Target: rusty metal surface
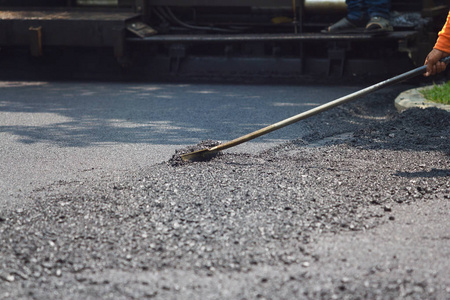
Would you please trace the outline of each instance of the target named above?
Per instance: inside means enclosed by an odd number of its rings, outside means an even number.
[[[109,12],[87,11],[31,11],[24,10],[20,11],[0,11],[0,21],[5,20],[38,20],[47,21],[51,20],[90,21],[120,21],[136,17],[137,16],[135,13],[123,12]]]
[[[0,12],[0,45],[11,46],[25,46],[30,45],[29,27],[42,27],[42,46],[72,46],[95,47],[114,47],[118,38],[118,32],[126,27],[126,22],[140,16],[134,13],[124,12],[75,11],[49,11],[24,10],[20,11],[4,11]]]

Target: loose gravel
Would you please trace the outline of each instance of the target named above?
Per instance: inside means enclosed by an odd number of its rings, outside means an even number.
[[[114,299],[150,298],[239,299],[265,298],[274,299],[396,299],[403,296],[413,299],[433,299],[450,285],[449,279],[437,276],[419,280],[405,273],[395,278],[380,277],[367,273],[358,278],[346,277],[325,277],[307,271],[314,262],[323,259],[309,250],[319,237],[330,234],[341,235],[351,232],[368,232],[381,225],[395,220],[395,207],[418,202],[448,201],[450,192],[450,122],[449,113],[438,109],[412,109],[399,114],[392,107],[393,95],[379,93],[361,102],[345,105],[306,121],[315,133],[255,155],[237,154],[231,150],[207,162],[180,163],[179,155],[216,142],[209,141],[178,151],[170,161],[125,173],[119,178],[106,175],[95,182],[57,182],[34,192],[34,205],[0,213],[0,298],[73,299],[109,298]]]

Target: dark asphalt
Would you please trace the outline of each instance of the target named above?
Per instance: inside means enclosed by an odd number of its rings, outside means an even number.
[[[16,205],[20,206],[27,202],[29,192],[56,181],[88,181],[108,174],[112,175],[168,160],[176,149],[206,139],[229,140],[307,109],[355,91],[358,87],[348,86],[320,87],[312,86],[214,85],[204,84],[171,84],[87,82],[0,81],[0,205],[0,209]],[[254,153],[308,133],[309,127],[299,123],[234,149],[248,153]]]
[[[60,181],[33,192],[31,204],[18,209],[2,211],[0,216],[1,250],[0,298],[73,299],[314,299],[449,299],[450,283],[448,272],[450,268],[449,210],[450,186],[450,113],[436,109],[412,110],[399,114],[393,109],[393,100],[401,87],[365,97],[362,101],[339,107],[305,121],[308,132],[300,138],[257,153],[235,152],[231,149],[212,161],[174,165],[168,161],[121,172],[119,176],[104,176],[88,181]]]

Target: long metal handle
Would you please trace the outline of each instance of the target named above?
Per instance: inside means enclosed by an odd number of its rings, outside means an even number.
[[[208,149],[210,151],[217,151],[224,150],[248,141],[263,135],[279,129],[299,121],[330,109],[342,104],[346,103],[388,86],[404,81],[425,73],[426,69],[426,65],[425,65],[399,75],[386,80],[363,89],[319,106],[281,121],[230,141]],[[440,60],[446,64],[450,63],[450,56]]]

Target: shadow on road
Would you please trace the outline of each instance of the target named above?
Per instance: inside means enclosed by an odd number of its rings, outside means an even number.
[[[264,86],[164,84],[101,83],[0,82],[0,114],[3,115],[0,122],[0,132],[8,133],[18,137],[20,143],[48,143],[63,147],[85,147],[96,144],[125,143],[182,144],[193,143],[205,139],[229,140],[309,109],[356,89],[351,87],[332,88],[327,90],[316,87],[283,86],[265,87]],[[293,139],[308,132],[306,127],[301,129],[297,127],[288,131],[272,134],[267,139]]]
[[[355,91],[357,87],[225,85],[117,83],[6,82],[0,82],[0,131],[14,136],[18,142],[26,144],[46,143],[62,147],[84,147],[124,143],[137,144],[141,143],[182,145],[196,143],[208,139],[227,141],[259,129]],[[397,86],[368,95],[357,101],[336,108],[259,138],[263,142],[274,141],[279,143],[296,139],[317,140],[345,133],[353,133],[354,141],[332,139],[335,144],[344,143],[363,148],[423,151],[434,150],[450,152],[448,144],[448,128],[450,123],[447,112],[434,109],[412,110],[400,114],[394,109],[393,100],[403,90],[410,87]]]

